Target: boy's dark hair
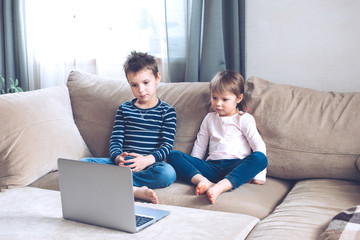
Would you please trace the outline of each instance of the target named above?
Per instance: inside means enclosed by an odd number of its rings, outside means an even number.
[[[127,78],[128,73],[133,72],[133,73],[137,73],[142,70],[144,69],[148,69],[152,71],[152,72],[156,79],[158,72],[158,66],[154,56],[151,55],[147,53],[132,51],[128,56],[123,66],[124,71]]]

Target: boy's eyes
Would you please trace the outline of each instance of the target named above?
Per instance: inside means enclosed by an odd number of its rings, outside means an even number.
[[[137,84],[131,84],[131,87],[137,87],[139,85]],[[147,81],[142,83],[145,85],[148,85],[150,83]]]

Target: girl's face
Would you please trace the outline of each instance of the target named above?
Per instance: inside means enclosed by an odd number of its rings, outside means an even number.
[[[216,92],[212,92],[211,97],[211,101],[213,109],[222,117],[231,116],[237,113],[238,111],[236,107],[238,103],[240,103],[243,98],[243,94],[242,93],[239,97],[234,94],[230,92],[226,91],[227,92],[220,93]]]

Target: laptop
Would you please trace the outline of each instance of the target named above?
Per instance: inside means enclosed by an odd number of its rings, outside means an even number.
[[[132,172],[129,168],[112,165],[94,163],[58,158],[59,183],[63,216],[66,219],[113,229],[134,233],[139,231],[147,227],[170,214],[168,211],[134,205],[134,196],[133,189]]]

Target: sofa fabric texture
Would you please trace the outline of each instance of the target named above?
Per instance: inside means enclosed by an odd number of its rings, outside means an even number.
[[[89,155],[88,149],[79,132],[74,122],[68,90],[66,86],[62,86],[40,90],[20,93],[0,95],[0,120],[1,124],[0,133],[0,188],[8,188],[28,185],[49,172],[57,170],[57,159],[60,157],[78,159]]]
[[[266,144],[269,162],[268,175],[281,178],[292,179],[319,178],[331,178],[355,180],[360,180],[359,169],[356,165],[360,155],[360,93],[347,93],[325,92],[293,86],[273,83],[257,77],[252,77],[246,81],[246,93],[245,98],[250,111],[255,117],[259,131]]]
[[[360,205],[360,186],[358,182],[332,179],[310,179],[308,180],[302,180],[298,181],[282,203],[277,206],[274,211],[257,225],[247,239],[250,240],[262,239],[260,240],[283,239],[301,240],[306,239],[319,239],[320,234],[325,231],[332,218],[340,212],[352,206]],[[338,239],[329,237],[328,239]]]

